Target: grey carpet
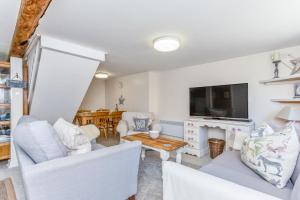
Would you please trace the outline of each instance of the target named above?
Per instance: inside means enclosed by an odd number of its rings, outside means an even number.
[[[137,200],[162,200],[162,177],[161,164],[161,160],[158,153],[153,151],[147,151],[145,160],[140,162],[139,177]],[[8,169],[6,162],[0,162],[0,178],[1,180],[8,177],[12,177],[18,200],[25,200],[21,177],[18,168],[14,168]],[[200,159],[196,157],[184,154],[183,155],[183,162],[182,164],[196,169],[200,168],[202,165],[206,164],[210,160],[207,156]],[[171,160],[174,160],[175,155],[172,155]]]

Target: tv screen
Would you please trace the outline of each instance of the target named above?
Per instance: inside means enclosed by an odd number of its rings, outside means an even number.
[[[204,116],[208,117],[229,118],[239,118],[248,119],[248,86],[247,82],[242,84],[225,85],[204,87],[190,88],[190,116]]]

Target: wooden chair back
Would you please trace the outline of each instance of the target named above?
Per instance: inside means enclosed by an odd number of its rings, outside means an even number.
[[[92,113],[90,112],[80,112],[82,113],[77,113],[76,117],[75,118],[75,123],[81,126],[84,125],[90,124],[94,124],[94,117]]]
[[[113,125],[117,125],[122,118],[122,113],[125,111],[113,111],[111,114],[112,121]]]
[[[108,126],[110,118],[109,113],[110,112],[106,112],[98,111],[99,112],[94,112],[93,114],[94,120],[94,124],[100,129],[106,129]]]

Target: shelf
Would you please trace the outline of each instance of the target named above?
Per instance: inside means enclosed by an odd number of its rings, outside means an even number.
[[[10,87],[9,87],[4,84],[0,84],[0,88],[6,89],[10,89]]]
[[[1,61],[0,62],[0,68],[10,68],[10,63],[9,62]]]
[[[0,103],[0,108],[10,108],[10,104],[4,103]]]
[[[300,81],[300,74],[293,74],[295,75],[291,75],[278,78],[274,79],[271,79],[260,81],[261,84],[265,84],[278,83],[283,83]]]
[[[9,126],[10,125],[10,121],[0,121],[0,126]]]
[[[300,103],[300,98],[298,99],[271,99],[272,102],[285,103]]]

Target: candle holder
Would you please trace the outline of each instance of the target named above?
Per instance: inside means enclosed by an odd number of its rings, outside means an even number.
[[[282,60],[276,60],[278,61],[273,61],[273,62],[275,65],[274,75],[273,79],[279,78],[279,71],[278,66],[281,61]]]

